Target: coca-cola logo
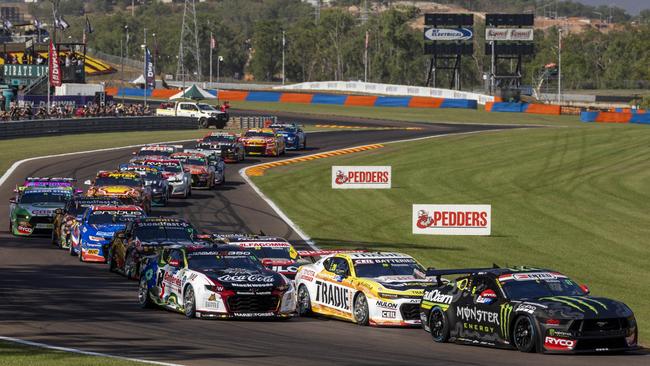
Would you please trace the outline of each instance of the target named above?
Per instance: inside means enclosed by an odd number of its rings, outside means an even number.
[[[233,275],[225,275],[218,277],[218,281],[229,282],[254,282],[273,283],[274,280],[274,276],[256,275],[239,275],[235,274]]]

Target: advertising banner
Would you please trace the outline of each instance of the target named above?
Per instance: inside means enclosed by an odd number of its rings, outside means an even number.
[[[473,36],[473,32],[471,28],[462,27],[464,28],[425,28],[424,35],[425,40],[436,41],[447,41],[470,40]]]
[[[392,180],[391,166],[332,166],[332,189],[390,189]]]
[[[441,205],[433,204],[413,204],[412,228],[413,234],[438,235],[470,235],[489,236],[491,233],[491,205],[453,205],[445,204]]]
[[[533,41],[534,37],[534,30],[531,28],[486,28],[486,41]]]
[[[155,75],[154,66],[149,48],[147,47],[145,51],[145,77],[146,81],[145,88],[148,89],[155,89]]]
[[[62,77],[61,68],[59,60],[58,53],[54,44],[50,40],[49,49],[49,53],[48,57],[49,63],[49,72],[50,84],[53,86],[62,86]]]

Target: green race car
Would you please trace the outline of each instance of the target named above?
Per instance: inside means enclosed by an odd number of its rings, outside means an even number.
[[[63,208],[68,200],[72,198],[74,191],[71,187],[28,187],[19,190],[14,198],[10,199],[9,229],[12,234],[18,236],[30,236],[36,234],[49,234],[53,228],[53,221],[56,209]]]

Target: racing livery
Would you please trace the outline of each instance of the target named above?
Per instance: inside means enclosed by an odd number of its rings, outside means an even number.
[[[202,155],[206,157],[208,161],[209,166],[214,167],[214,185],[220,185],[225,183],[225,175],[226,165],[224,160],[218,152],[212,150],[192,149],[184,149],[184,153],[196,154],[197,157]]]
[[[86,210],[79,224],[75,228],[71,236],[70,255],[79,255],[79,260],[83,262],[105,262],[104,248],[112,239],[115,232],[124,228],[128,222],[145,215],[142,209],[138,206],[112,206],[93,205]]]
[[[16,187],[15,193],[17,193],[23,190],[28,187],[53,188],[74,188],[74,184],[76,183],[76,179],[72,178],[64,177],[27,177],[22,185]],[[83,193],[83,191],[74,189],[74,193],[75,194]]]
[[[188,170],[191,176],[191,188],[203,188],[212,189],[215,185],[216,170],[214,165],[211,165],[207,156],[203,154],[184,152],[179,152],[171,155],[171,159],[182,161],[184,167]]]
[[[307,145],[307,141],[305,132],[295,123],[289,124],[273,124],[268,127],[276,130],[278,134],[283,136],[285,141],[287,150],[297,150],[306,149]]]
[[[106,197],[119,199],[125,204],[133,204],[141,207],[147,214],[151,209],[151,189],[145,185],[144,181],[139,173],[135,172],[107,171],[100,171],[93,181],[88,180],[84,183],[91,186],[87,192],[87,196],[92,197]]]
[[[214,132],[197,141],[198,142],[196,146],[197,149],[214,151],[221,155],[225,162],[237,163],[241,161],[245,160],[245,149],[243,144],[239,141],[239,137],[235,133],[221,132]]]
[[[191,196],[191,176],[189,170],[186,169],[181,161],[169,159],[146,159],[141,162],[141,164],[154,167],[160,170],[163,177],[168,181],[170,192],[170,197],[179,196],[183,198],[187,198]]]
[[[251,252],[268,268],[285,276],[290,279],[294,279],[299,266],[310,262],[301,259],[294,247],[284,238],[270,236],[238,234],[213,234],[212,239],[218,242],[223,242],[238,246],[243,249]]]
[[[636,320],[631,310],[623,303],[606,298],[589,296],[589,290],[562,274],[551,270],[526,267],[513,268],[492,268],[437,270],[431,268],[426,274],[437,278],[437,283],[425,290],[422,300],[420,313],[423,328],[430,333],[436,342],[450,341],[504,348],[515,348],[523,352],[566,353],[617,351],[636,349],[638,333]],[[445,284],[441,277],[447,275],[463,275]]]
[[[285,153],[285,141],[283,136],[276,133],[275,129],[265,128],[259,128],[257,129],[251,129],[245,132],[243,136],[239,139],[244,144],[246,154],[250,155],[279,156]]]
[[[144,260],[142,272],[140,276],[139,299],[141,306],[146,307],[157,305],[184,313],[187,317],[254,318],[265,318],[272,317],[289,318],[295,311],[295,292],[290,280],[280,274],[265,268],[252,252],[244,250],[236,246],[202,245],[198,246],[173,246],[163,249],[159,255],[150,257]]]
[[[74,230],[81,220],[87,208],[93,205],[109,205],[113,206],[121,204],[119,200],[108,198],[99,198],[79,196],[74,198],[66,203],[65,207],[61,209],[56,209],[53,221],[52,239],[52,243],[62,249],[68,249],[70,245],[71,235]]]
[[[125,275],[128,279],[138,279],[140,272],[140,263],[142,258],[149,255],[154,255],[164,247],[172,245],[191,245],[202,242],[196,240],[196,231],[189,223],[177,218],[145,217],[136,219],[127,223],[125,229],[116,232],[111,241],[104,250],[108,257],[109,270]]]
[[[152,206],[166,206],[170,197],[170,190],[168,181],[163,175],[159,168],[146,165],[126,164],[122,164],[119,168],[120,171],[131,171],[140,173],[144,181],[145,186],[150,188],[152,196]]]
[[[425,278],[424,268],[411,257],[405,254],[389,252],[355,252],[347,253],[341,252],[333,255],[327,255],[312,264],[301,266],[296,274],[295,283],[298,289],[298,311],[300,315],[308,315],[312,312],[351,321],[361,325],[402,326],[411,326],[420,325],[419,307],[424,288],[431,285],[432,281]]]
[[[142,147],[139,151],[132,153],[137,157],[141,158],[154,157],[161,157],[168,158],[172,154],[182,149],[182,145],[169,145],[153,144]]]
[[[19,190],[15,197],[10,198],[9,213],[9,230],[13,235],[20,236],[29,236],[33,234],[49,234],[54,227],[53,222],[56,209],[63,208],[73,195],[73,189],[70,187],[59,187],[55,188],[43,187],[25,187]]]

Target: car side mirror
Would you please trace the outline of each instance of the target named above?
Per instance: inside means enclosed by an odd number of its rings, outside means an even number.
[[[581,283],[580,288],[583,290],[585,294],[589,294],[590,292],[590,290],[588,286],[584,284],[582,284]]]
[[[14,197],[13,197],[9,199],[9,202],[13,204],[17,203],[17,199]]]
[[[135,150],[133,153],[132,151],[132,155],[135,155],[133,156],[137,155],[137,153]]]
[[[92,181],[90,180],[86,180],[85,182],[84,180],[84,185],[92,185]]]
[[[180,260],[176,259],[170,259],[168,262],[168,264],[172,266],[177,268],[181,266]]]

